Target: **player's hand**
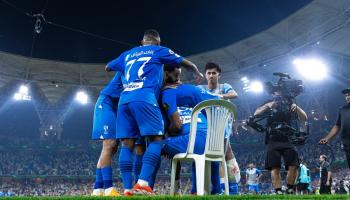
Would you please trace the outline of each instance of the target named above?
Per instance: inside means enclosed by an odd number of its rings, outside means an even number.
[[[203,74],[198,71],[194,74],[195,82],[197,84],[201,83],[204,79],[204,78]]]
[[[324,138],[320,140],[319,143],[319,144],[324,145],[328,143],[330,141],[326,138]]]

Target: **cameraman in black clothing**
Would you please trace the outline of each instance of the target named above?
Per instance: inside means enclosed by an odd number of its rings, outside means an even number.
[[[343,90],[342,92],[345,96],[345,97],[347,104],[341,108],[340,108],[338,116],[336,123],[331,130],[327,136],[319,141],[319,144],[327,144],[336,134],[340,132],[341,134],[341,138],[343,145],[343,149],[345,150],[347,162],[348,162],[348,166],[350,169],[350,87],[348,88]]]
[[[265,143],[267,145],[265,165],[265,168],[271,171],[272,181],[274,187],[277,194],[282,194],[281,187],[281,177],[280,173],[281,163],[281,156],[284,159],[286,170],[288,170],[287,179],[287,193],[294,193],[294,186],[297,174],[297,170],[299,165],[298,160],[298,154],[293,144],[290,142],[288,134],[291,130],[286,127],[291,127],[294,118],[295,119],[305,123],[307,119],[306,113],[289,99],[287,97],[283,96],[281,91],[277,90],[272,93],[273,99],[258,108],[257,109],[254,114],[255,117],[266,115],[268,115],[267,119]]]

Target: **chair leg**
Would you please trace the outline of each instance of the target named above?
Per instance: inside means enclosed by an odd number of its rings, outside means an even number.
[[[199,158],[195,159],[196,175],[196,179],[197,195],[204,195],[204,179],[205,165],[205,161],[204,157]]]
[[[175,182],[177,167],[178,160],[177,159],[173,159],[172,162],[171,178],[171,184],[170,191],[170,195],[174,195],[175,193]]]
[[[224,173],[225,187],[225,194],[228,195],[229,195],[229,191],[228,176],[227,167],[226,162],[224,157],[223,156],[222,163]]]
[[[205,177],[204,184],[204,189],[206,194],[211,194],[211,161],[205,161],[205,170],[204,179]]]

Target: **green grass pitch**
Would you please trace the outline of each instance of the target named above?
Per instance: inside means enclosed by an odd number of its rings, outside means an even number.
[[[144,199],[163,200],[169,199],[172,200],[197,200],[201,199],[208,200],[219,200],[234,199],[241,200],[264,199],[275,200],[282,199],[317,199],[321,200],[328,199],[350,199],[350,195],[307,195],[303,196],[291,195],[242,195],[238,196],[147,196],[125,197],[95,197],[73,196],[51,197],[9,197],[1,198],[1,200],[15,200],[19,199],[24,200],[52,200],[91,200],[104,199],[108,200],[111,199],[115,200],[117,199],[124,200],[128,199],[129,200],[140,200]]]

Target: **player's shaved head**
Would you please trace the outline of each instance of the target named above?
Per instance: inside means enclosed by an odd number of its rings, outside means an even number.
[[[155,44],[159,45],[160,43],[160,36],[157,30],[153,29],[149,29],[145,31],[142,42],[143,45],[148,44]]]
[[[168,72],[172,72],[176,69],[178,69],[182,67],[180,65],[172,64],[167,64],[165,65],[164,66],[164,71]]]
[[[164,72],[165,79],[164,79],[166,84],[169,84],[180,83],[181,67],[180,65],[175,64],[171,65],[167,64],[168,65],[164,65]]]

